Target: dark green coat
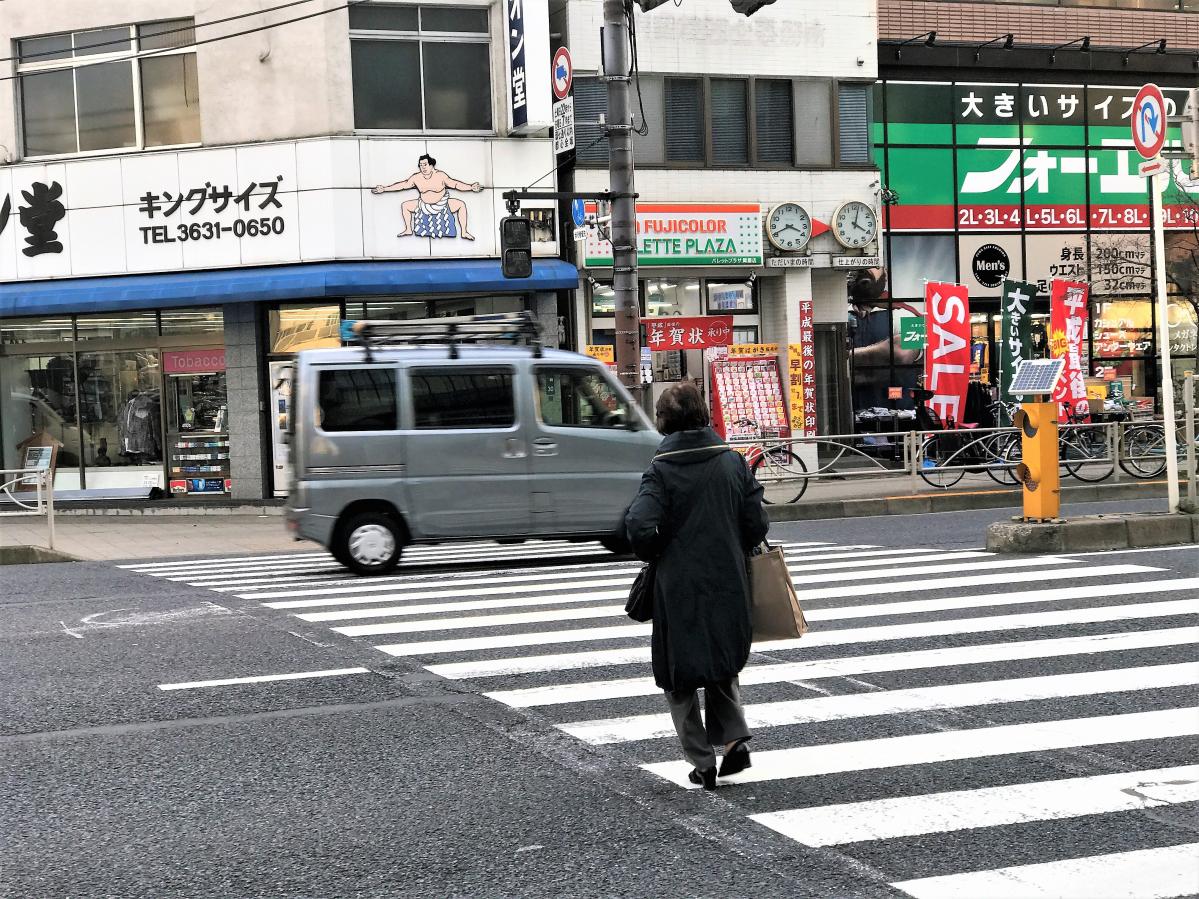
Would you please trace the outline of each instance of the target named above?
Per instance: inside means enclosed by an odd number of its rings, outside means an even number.
[[[711,428],[670,434],[661,444],[626,515],[626,529],[636,555],[644,561],[657,560],[652,639],[652,664],[656,685],[665,690],[687,690],[736,677],[747,662],[752,638],[746,554],[766,537],[768,521],[762,502],[763,491],[741,455],[727,448]]]

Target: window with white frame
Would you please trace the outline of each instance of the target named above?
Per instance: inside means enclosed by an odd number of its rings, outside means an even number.
[[[367,3],[349,8],[355,128],[364,130],[377,129],[412,131],[493,132],[489,15],[487,7],[426,6]]]
[[[26,158],[78,153],[192,144],[200,142],[200,114],[193,19],[187,18],[21,39],[17,42],[23,148]]]

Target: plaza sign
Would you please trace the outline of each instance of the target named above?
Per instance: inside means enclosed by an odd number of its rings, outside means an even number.
[[[763,260],[761,207],[757,204],[672,204],[638,203],[636,225],[638,261],[641,266],[718,266],[737,265],[760,266]],[[596,229],[587,238],[584,264],[589,267],[612,266],[612,246]],[[595,216],[595,205],[589,202],[586,208],[587,216]]]

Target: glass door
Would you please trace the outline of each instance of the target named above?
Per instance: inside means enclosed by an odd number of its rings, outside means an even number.
[[[225,371],[207,373],[170,374],[167,378],[167,439],[169,451],[169,483],[171,495],[224,494],[230,490],[228,411]]]

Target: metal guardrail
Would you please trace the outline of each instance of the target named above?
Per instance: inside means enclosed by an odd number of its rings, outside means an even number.
[[[48,541],[48,549],[53,550],[55,541],[54,490],[52,473],[44,469],[0,469],[0,492],[6,500],[18,508],[11,510],[6,510],[0,505],[0,517],[36,516],[45,515],[47,519]]]
[[[994,428],[896,431],[856,434],[734,440],[729,444],[745,455],[759,481],[767,485],[792,485],[803,482],[794,499],[801,497],[809,481],[908,476],[912,493],[918,492],[922,481],[934,487],[953,487],[966,473],[986,474],[999,484],[1014,487],[1019,483],[1014,471],[1021,454],[1020,432],[1015,428]],[[1091,483],[1126,477],[1145,479],[1159,477],[1165,466],[1163,422],[1150,420],[1060,425],[1059,430],[1063,475]],[[1180,433],[1179,452],[1185,455],[1189,498],[1194,499],[1199,450],[1196,440],[1194,376],[1190,377],[1185,416],[1174,424]]]

